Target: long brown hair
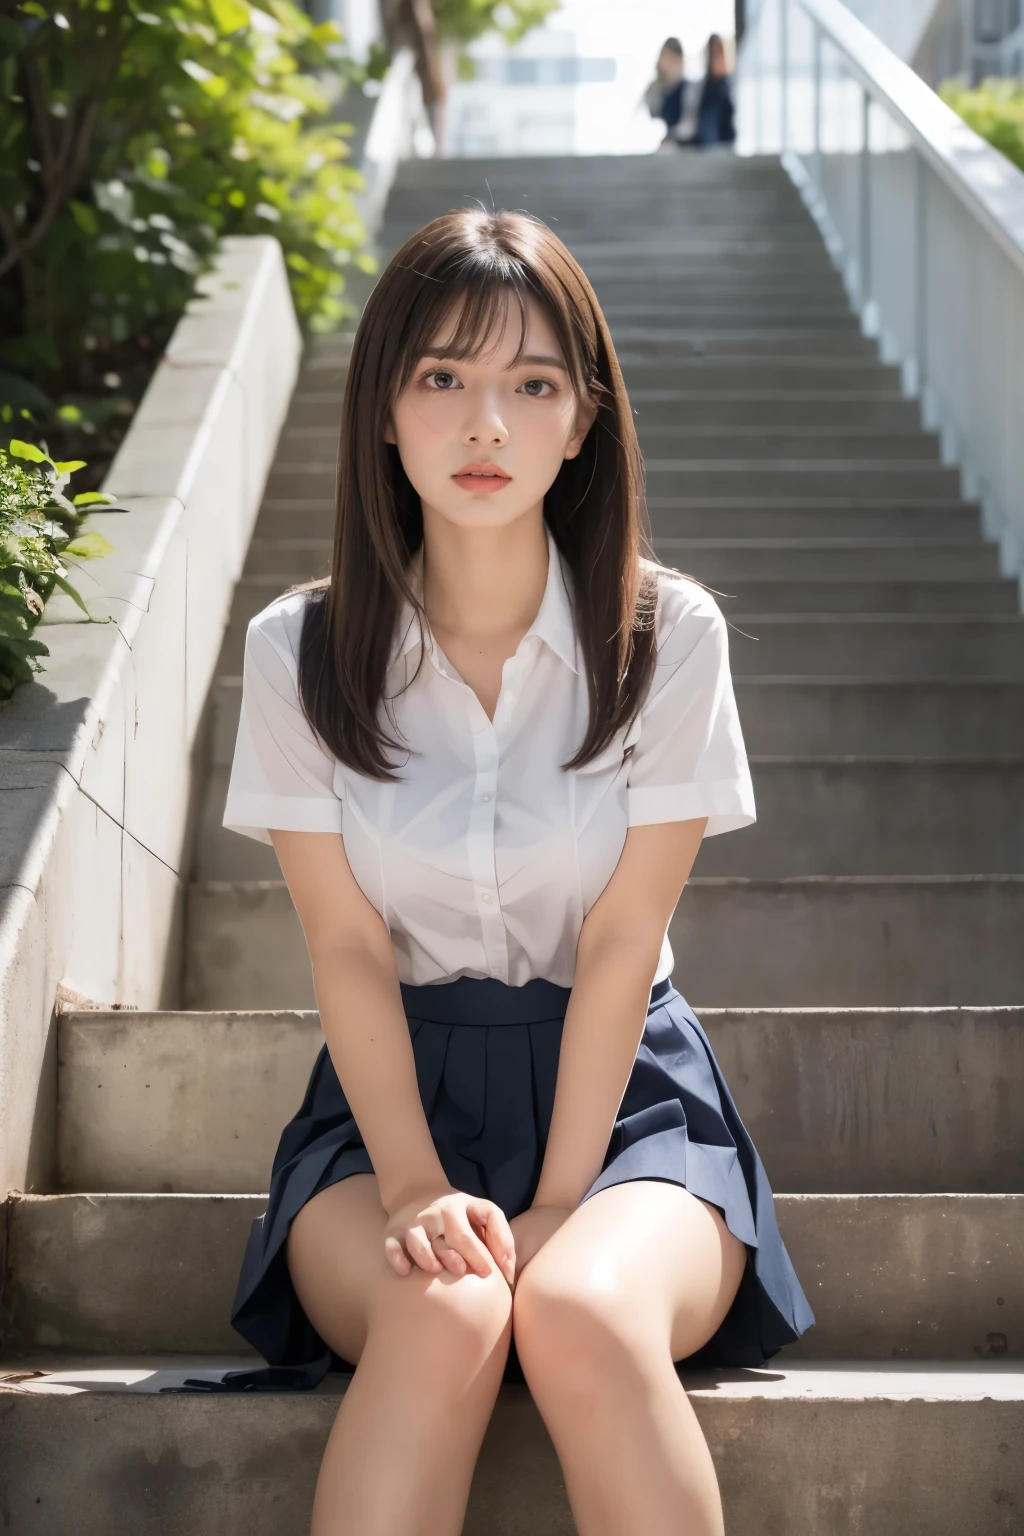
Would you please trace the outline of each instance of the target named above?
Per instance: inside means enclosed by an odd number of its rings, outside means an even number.
[[[383,732],[379,717],[393,637],[404,598],[425,627],[426,617],[405,568],[424,540],[421,504],[385,431],[393,402],[457,308],[456,330],[444,349],[453,360],[476,356],[492,331],[518,303],[525,340],[525,302],[530,296],[542,305],[554,328],[575,393],[595,400],[598,411],[578,456],[564,461],[544,501],[544,517],[572,575],[575,622],[588,681],[590,712],[586,736],[566,768],[578,768],[594,758],[637,713],[649,687],[655,661],[656,572],[640,566],[641,557],[652,558],[644,491],[643,463],[623,379],[596,295],[577,262],[548,226],[525,214],[456,209],[432,221],[407,241],[388,264],[368,299],[354,338],[342,407],[332,575],[291,589],[309,592],[299,651],[299,700],[311,725],[337,760],[376,779],[397,779],[385,751],[402,747]]]

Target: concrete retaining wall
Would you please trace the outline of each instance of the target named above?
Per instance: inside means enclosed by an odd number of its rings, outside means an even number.
[[[91,625],[62,593],[47,605],[40,632],[50,651],[44,670],[0,714],[0,1192],[46,1188],[54,1176],[55,1006],[70,998],[79,1006],[174,1007],[179,998],[184,858],[187,851],[192,751],[262,490],[297,371],[301,343],[280,246],[272,237],[227,238],[171,340],[105,483],[127,513],[96,512],[87,520],[116,546],[116,554],[81,566],[75,579],[92,615],[113,621]]]

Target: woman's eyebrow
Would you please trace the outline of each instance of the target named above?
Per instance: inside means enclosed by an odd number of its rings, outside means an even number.
[[[526,354],[516,359],[510,366],[545,366],[554,367],[564,371],[568,371],[564,362],[560,357],[546,354]],[[441,344],[433,344],[425,349],[421,355],[424,358],[447,359],[450,355]]]

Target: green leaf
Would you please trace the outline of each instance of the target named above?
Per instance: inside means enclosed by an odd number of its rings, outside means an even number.
[[[69,461],[59,461],[55,463],[55,467],[58,473],[66,474],[70,474],[86,466],[86,461],[80,459]]]
[[[76,424],[81,423],[84,419],[84,415],[82,411],[78,406],[71,404],[64,404],[59,407],[56,413],[58,419],[69,424]]]
[[[32,462],[37,463],[52,462],[40,449],[33,444],[12,438],[8,446],[8,451],[12,456]]]
[[[91,237],[95,236],[99,229],[99,221],[95,207],[72,198],[68,206],[76,225],[82,232]]]
[[[113,505],[114,498],[104,493],[98,492],[83,492],[73,497],[73,504],[77,507],[97,505]]]
[[[86,616],[92,618],[84,601],[74,586],[64,577],[56,573],[53,580],[59,588],[67,593]]]
[[[79,557],[85,559],[93,559],[113,553],[116,549],[99,532],[90,531],[78,536],[66,545],[62,553]]]
[[[219,31],[223,33],[233,33],[249,26],[251,21],[250,7],[241,0],[210,0],[210,8]]]

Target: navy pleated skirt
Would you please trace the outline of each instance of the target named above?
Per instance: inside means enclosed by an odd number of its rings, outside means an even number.
[[[778,1231],[770,1185],[700,1023],[668,978],[652,989],[646,1024],[599,1175],[584,1198],[625,1180],[656,1179],[675,1183],[720,1209],[729,1228],[748,1248],[748,1265],[732,1308],[711,1341],[685,1363],[691,1366],[758,1367],[815,1321]],[[420,1095],[445,1176],[455,1188],[490,1199],[512,1218],[529,1206],[537,1186],[552,1112],[561,1036],[570,990],[537,978],[520,987],[465,976],[447,984],[400,987],[411,1034]],[[276,1369],[227,1373],[219,1390],[251,1390],[314,1386],[330,1369],[353,1369],[330,1350],[307,1318],[291,1283],[285,1259],[286,1236],[293,1217],[315,1194],[352,1174],[374,1172],[325,1045],[315,1062],[302,1104],[282,1134],[273,1164],[267,1211],[253,1222],[230,1319],[236,1331]],[[504,1379],[523,1381],[513,1344]]]

